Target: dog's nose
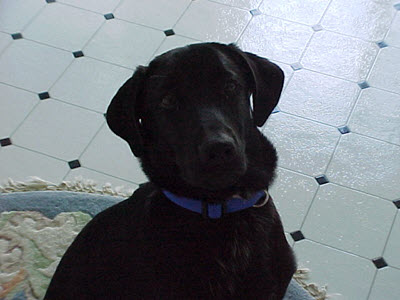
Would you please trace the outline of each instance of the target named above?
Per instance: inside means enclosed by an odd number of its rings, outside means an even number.
[[[200,148],[200,157],[203,163],[211,166],[218,165],[222,165],[233,161],[235,157],[236,153],[236,149],[233,141],[211,141],[203,143]]]

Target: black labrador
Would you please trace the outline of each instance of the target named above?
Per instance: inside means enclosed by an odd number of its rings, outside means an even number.
[[[112,131],[127,141],[135,156],[139,157],[142,167],[151,182],[140,186],[130,198],[98,214],[79,234],[62,259],[48,289],[45,299],[282,299],[296,267],[294,255],[285,238],[280,218],[272,201],[266,192],[273,179],[277,161],[276,149],[256,128],[263,125],[277,104],[283,86],[284,76],[280,68],[266,59],[241,51],[237,46],[214,43],[202,43],[172,50],[156,58],[146,67],[140,66],[115,95],[107,111],[107,122]]]

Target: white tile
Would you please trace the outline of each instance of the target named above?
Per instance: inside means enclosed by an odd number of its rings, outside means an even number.
[[[399,253],[400,245],[400,212],[398,212],[396,218],[396,219],[393,225],[392,231],[390,234],[385,251],[383,256],[386,261],[390,266],[394,266],[395,267],[400,268],[400,257]]]
[[[342,136],[337,149],[326,174],[331,181],[338,184],[349,187],[391,200],[398,198],[400,193],[400,186],[398,183],[398,174],[400,174],[400,147],[384,142],[350,133]]]
[[[100,127],[105,121],[103,115],[83,109],[51,99],[47,99],[39,103],[15,133],[12,137],[14,144],[68,161],[74,160],[78,158],[94,136]]]
[[[280,168],[278,168],[277,177],[270,189],[270,193],[282,219],[283,224],[285,231],[292,232],[300,230],[302,224],[318,187],[318,184],[314,178]]]
[[[328,9],[322,21],[322,26],[327,29],[340,33],[357,37],[373,41],[382,40],[384,37],[391,23],[393,17],[396,11],[393,8],[392,0],[382,0],[378,1],[364,0],[354,0],[350,1],[344,0],[333,0]]]
[[[10,34],[7,34],[0,32],[0,54],[12,41],[12,39]]]
[[[400,13],[398,12],[395,17],[387,35],[385,40],[389,45],[393,46],[400,47]]]
[[[104,113],[106,110],[112,98],[123,83],[133,74],[132,70],[85,57],[77,58],[50,90],[50,95],[55,98],[73,104]]]
[[[2,147],[0,153],[0,183],[5,183],[10,178],[17,181],[27,181],[30,176],[37,176],[41,178],[52,182],[59,183],[67,173],[70,168],[66,162],[62,161],[15,146],[11,145],[6,147]]]
[[[279,108],[286,112],[338,127],[346,124],[349,115],[360,92],[360,89],[357,84],[347,81],[306,70],[300,70],[295,72],[279,103]]]
[[[259,9],[265,14],[309,25],[314,25],[318,23],[322,17],[324,12],[331,1],[327,0],[305,0],[301,1],[295,0],[282,1],[278,0],[271,0],[267,1],[263,1]]]
[[[34,19],[32,23],[24,29],[22,33],[24,37],[53,46],[72,51],[81,50],[105,20],[102,15],[65,5],[56,3],[52,3],[51,5],[47,5],[38,16]]]
[[[192,39],[176,35],[166,37],[159,48],[156,53],[155,56],[157,56],[175,48],[182,47],[191,44],[199,43],[201,42]]]
[[[89,56],[120,65],[125,67],[134,69],[138,64],[146,64],[152,56],[163,40],[165,36],[162,31],[152,29],[115,19],[111,19],[106,22],[84,49],[83,51],[85,55]]]
[[[214,0],[212,1],[217,2],[223,4],[240,8],[247,9],[249,10],[258,8],[259,4],[263,1],[261,0]]]
[[[366,299],[376,271],[375,267],[371,261],[330,248],[310,241],[305,240],[296,243],[294,249],[298,259],[299,267],[304,267],[310,269],[310,278],[309,282],[314,282],[319,286],[327,286],[328,294],[339,294],[332,299],[351,300]]]
[[[378,52],[378,45],[358,39],[326,31],[321,31],[315,33],[301,61],[302,64],[305,68],[357,82],[365,80]]]
[[[386,267],[385,268],[378,270],[376,278],[368,300],[383,300],[381,299],[390,300],[398,300],[400,293],[400,287],[399,282],[400,274],[400,270],[392,268]]]
[[[107,175],[82,167],[78,168],[72,169],[66,177],[65,180],[68,181],[81,181],[85,182],[90,181],[96,183],[96,188],[101,189],[110,187],[112,190],[116,191],[121,192],[128,195],[134,193],[132,192],[138,188],[136,184],[126,181]]]
[[[400,145],[400,95],[372,88],[367,89],[362,91],[360,97],[349,121],[349,126],[352,132],[360,133],[366,135],[389,142]]]
[[[334,151],[335,147],[340,135],[339,131],[335,128],[310,121],[287,115],[281,112],[270,116],[265,127],[263,129],[263,133],[270,138],[277,149],[279,159],[278,162],[279,166],[315,177],[324,173],[327,166]]]
[[[47,91],[50,87],[64,71],[73,59],[73,55],[69,52],[57,49],[23,39],[13,41],[11,45],[4,51],[0,57],[0,82],[2,82],[33,91],[38,93]]]
[[[16,33],[21,31],[29,22],[46,4],[46,2],[42,0],[2,0],[0,3],[0,30],[4,31],[8,33]]]
[[[110,131],[106,123],[85,151],[80,160],[85,167],[131,182],[138,184],[148,181],[142,170],[138,161],[132,153],[127,143]]]
[[[371,86],[372,86],[388,90],[393,92],[400,93],[400,49],[391,47],[388,47],[381,50],[375,63],[368,80]]]
[[[56,0],[59,2],[71,5],[77,7],[92,11],[98,12],[104,14],[111,13],[117,6],[121,1],[122,0],[104,0],[100,1],[96,0],[83,0],[85,1],[79,0]]]
[[[396,213],[396,207],[389,201],[385,200],[352,190],[332,184],[327,184],[321,186],[312,205],[302,229],[303,234],[309,239],[329,246],[371,259],[381,256]]]
[[[308,26],[302,25],[264,15],[260,15],[253,18],[241,37],[238,42],[239,46],[244,50],[251,52],[270,59],[290,64],[298,61],[313,33],[312,29]]]
[[[172,1],[166,0],[131,1],[123,1],[121,5],[119,5],[114,14],[116,18],[118,18],[136,23],[145,25],[163,30],[171,29],[182,15],[191,2],[191,0],[176,0]]]
[[[251,14],[247,11],[204,0],[196,0],[198,1],[193,1],[189,8],[175,26],[174,31],[178,34],[198,40],[220,42],[227,43],[236,41],[243,30],[251,18]]]
[[[9,137],[11,134],[21,123],[31,111],[36,104],[38,103],[39,99],[37,94],[32,93],[6,85],[0,83],[0,107],[3,107],[0,111],[0,139],[2,138]]]

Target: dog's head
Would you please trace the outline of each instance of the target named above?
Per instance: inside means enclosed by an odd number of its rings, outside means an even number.
[[[276,154],[271,144],[261,135],[256,127],[262,126],[277,104],[283,85],[284,75],[279,67],[267,60],[252,54],[243,52],[235,46],[212,43],[192,45],[170,51],[154,59],[148,67],[138,67],[133,76],[122,86],[114,97],[107,111],[107,121],[112,131],[127,141],[135,155],[141,159],[143,169],[150,179],[161,187],[182,194],[190,190],[190,195],[220,198],[233,193],[242,192],[249,186],[253,189],[266,188],[272,179],[276,163]]]

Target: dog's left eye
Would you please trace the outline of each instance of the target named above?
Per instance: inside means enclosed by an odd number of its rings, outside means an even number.
[[[177,103],[176,98],[171,95],[168,95],[163,98],[161,103],[160,104],[161,107],[165,109],[172,109],[176,107]]]

